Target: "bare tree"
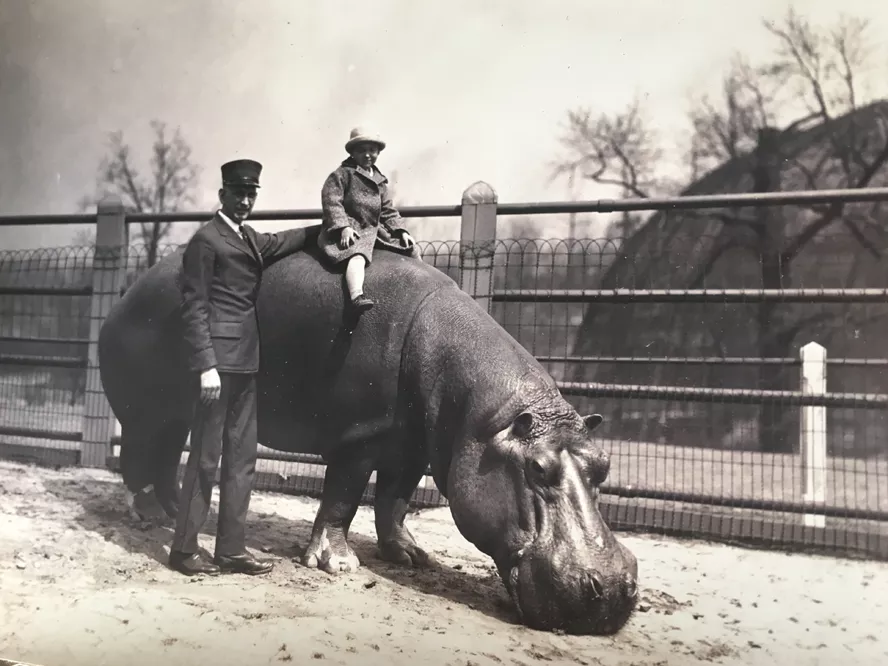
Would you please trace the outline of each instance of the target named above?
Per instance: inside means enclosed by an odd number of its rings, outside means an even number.
[[[617,186],[623,196],[646,198],[659,184],[655,174],[656,165],[662,157],[656,136],[648,127],[640,102],[636,98],[625,111],[611,116],[603,114],[593,117],[592,111],[586,108],[568,111],[566,131],[560,142],[565,150],[565,157],[553,165],[553,177],[567,176],[572,179],[578,177],[604,185]]]
[[[856,114],[862,108],[859,78],[865,75],[869,62],[866,20],[843,17],[833,26],[818,29],[791,9],[781,22],[763,24],[778,45],[771,60],[765,66],[754,66],[738,55],[724,78],[719,99],[696,99],[689,114],[691,137],[685,155],[689,186],[724,163],[746,164],[750,189],[762,192],[784,189],[788,172],[793,174],[792,188],[826,189],[868,187],[888,163],[888,119],[879,106],[872,106],[870,114]],[[760,263],[761,285],[765,290],[790,286],[795,262],[805,249],[837,225],[858,244],[859,254],[881,257],[888,244],[888,235],[877,221],[884,217],[878,204],[837,204],[800,206],[800,222],[787,220],[782,209],[771,207],[681,213],[685,221],[701,215],[721,223],[713,240],[685,286],[699,289],[729,253],[743,252]],[[636,101],[624,113],[593,119],[587,110],[568,113],[568,129],[561,143],[568,149],[556,168],[556,175],[582,170],[584,177],[600,184],[617,186],[624,196],[645,197],[672,189],[672,185],[656,176],[662,158],[658,138],[649,129]],[[756,322],[761,357],[786,357],[800,331],[827,330],[837,317],[836,312],[799,316],[797,308],[777,303],[760,303]],[[783,450],[789,440],[774,427],[781,416],[767,407],[761,411],[760,434],[765,450]],[[759,385],[764,389],[783,388],[785,374],[778,365],[762,366]],[[818,131],[815,148],[786,150],[802,131]],[[852,261],[846,280],[854,280],[859,270],[858,260]],[[624,231],[632,235],[638,227],[639,221]],[[850,315],[847,309],[840,317],[848,324]]]
[[[781,24],[765,22],[765,27],[779,43],[773,61],[757,68],[738,55],[723,82],[722,98],[716,103],[704,96],[690,112],[691,138],[687,155],[688,179],[676,182],[657,174],[663,157],[658,135],[651,130],[639,100],[635,100],[621,113],[594,117],[589,109],[570,110],[561,143],[566,153],[554,164],[553,177],[579,175],[598,184],[616,186],[623,196],[641,197],[670,193],[694,182],[704,173],[728,161],[753,154],[759,148],[760,130],[779,129],[778,142],[801,130],[826,123],[860,108],[858,75],[868,67],[867,21],[843,16],[836,26],[818,30],[791,9]],[[826,132],[829,148],[814,165],[796,161],[792,164],[804,170],[808,187],[866,187],[888,159],[888,118],[879,118],[882,137],[879,146],[873,146],[873,137],[852,120],[840,131]],[[821,230],[842,218],[843,206],[810,208],[820,216],[789,248],[783,260],[789,260]],[[878,251],[872,243],[867,243],[859,224],[864,221],[874,233],[882,229],[871,220],[840,220],[869,252]],[[747,218],[733,218],[732,222],[755,222]]]
[[[194,194],[201,169],[192,162],[192,150],[178,128],[170,134],[165,123],[153,120],[150,125],[154,135],[147,176],[143,174],[136,165],[130,145],[124,140],[123,133],[118,131],[111,134],[109,140],[109,152],[99,167],[97,177],[97,198],[86,197],[81,202],[81,209],[93,208],[97,201],[111,193],[121,197],[126,212],[149,213],[169,213],[181,211],[183,206],[195,204]],[[145,244],[149,267],[157,261],[160,243],[170,234],[171,222],[141,222],[139,232],[139,241]]]

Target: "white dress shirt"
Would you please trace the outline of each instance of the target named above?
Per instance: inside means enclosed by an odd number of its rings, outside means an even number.
[[[241,226],[237,224],[233,221],[223,212],[219,209],[218,213],[221,218],[225,221],[230,228],[243,237],[243,231]]]

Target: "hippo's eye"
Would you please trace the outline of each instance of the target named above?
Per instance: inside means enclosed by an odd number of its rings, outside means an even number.
[[[529,436],[534,426],[535,420],[532,414],[528,412],[523,412],[515,419],[512,425],[512,434],[520,439],[525,438]]]

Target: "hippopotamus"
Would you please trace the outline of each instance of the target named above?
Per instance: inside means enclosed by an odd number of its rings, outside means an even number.
[[[626,623],[636,605],[638,568],[635,556],[614,536],[599,511],[598,493],[609,472],[609,456],[593,442],[592,434],[603,418],[597,414],[581,416],[561,395],[555,382],[538,361],[447,275],[420,259],[380,251],[366,271],[365,288],[377,305],[359,316],[350,314],[341,274],[328,266],[310,239],[320,226],[308,228],[306,248],[265,268],[257,299],[261,354],[258,378],[258,441],[273,450],[320,455],[326,466],[322,497],[302,563],[335,574],[353,571],[361,565],[348,543],[349,528],[372,473],[376,470],[375,521],[380,557],[407,566],[435,566],[434,557],[419,546],[404,522],[412,496],[429,469],[448,505],[457,530],[494,561],[521,623],[532,628],[578,634],[614,634]],[[131,493],[147,491],[171,518],[177,514],[177,472],[198,395],[197,378],[187,372],[180,314],[181,247],[154,265],[125,292],[102,325],[98,344],[102,386],[121,428],[120,465],[124,483]]]

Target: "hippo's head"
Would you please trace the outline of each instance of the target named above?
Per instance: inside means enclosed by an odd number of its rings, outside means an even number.
[[[600,415],[581,417],[564,402],[556,411],[530,410],[520,413],[507,427],[467,440],[454,450],[448,482],[452,515],[462,534],[492,558],[524,624],[533,628],[579,634],[613,634],[628,620],[637,602],[637,559],[617,541],[598,510],[599,487],[608,476],[610,463],[607,453],[594,445],[590,434],[603,421]]]

